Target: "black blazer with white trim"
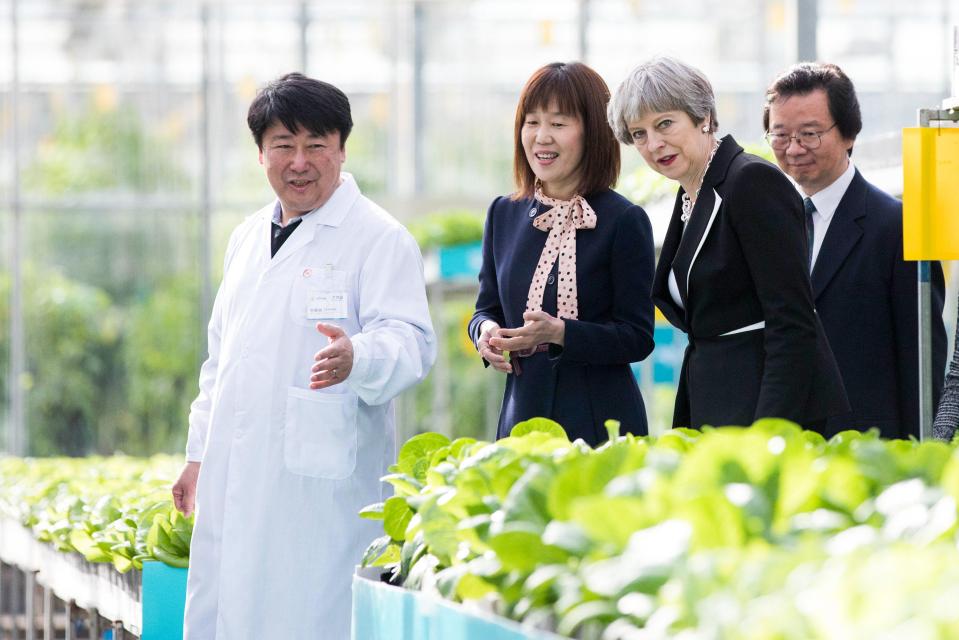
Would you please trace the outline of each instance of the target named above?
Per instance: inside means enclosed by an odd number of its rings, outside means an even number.
[[[777,167],[744,151],[731,136],[725,136],[709,168],[685,231],[680,217],[682,188],[678,194],[654,279],[653,300],[672,324],[689,334],[672,426],[747,425],[762,417],[780,417],[822,431],[825,419],[849,410],[839,371],[815,311],[808,272],[803,207],[796,190]],[[675,304],[668,290],[669,269],[674,270],[684,309]]]

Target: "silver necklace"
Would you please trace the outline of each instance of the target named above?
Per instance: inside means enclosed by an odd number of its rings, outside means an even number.
[[[681,197],[681,220],[684,224],[689,220],[694,206],[694,201],[689,194],[684,192]],[[706,173],[722,141],[717,139],[714,144],[711,152],[706,162],[702,173],[700,177],[698,186],[693,197],[697,199]]]

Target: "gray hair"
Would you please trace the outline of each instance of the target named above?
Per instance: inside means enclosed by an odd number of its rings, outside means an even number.
[[[718,127],[714,95],[710,82],[701,71],[674,58],[659,56],[637,66],[620,85],[609,102],[607,110],[607,119],[616,138],[625,144],[633,143],[627,124],[650,112],[683,111],[697,124],[707,120],[712,131],[716,131]]]

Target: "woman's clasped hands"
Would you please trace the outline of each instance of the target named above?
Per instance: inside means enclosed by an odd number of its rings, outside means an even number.
[[[530,352],[541,344],[556,344],[562,347],[565,337],[565,322],[543,311],[528,311],[523,314],[524,326],[516,328],[502,328],[494,321],[485,321],[481,327],[481,334],[477,344],[478,353],[495,369],[507,373],[512,373],[513,369],[506,352]]]

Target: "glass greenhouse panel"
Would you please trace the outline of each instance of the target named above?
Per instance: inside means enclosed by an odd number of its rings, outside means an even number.
[[[24,384],[29,455],[79,455],[119,451],[135,454],[180,450],[187,407],[195,395],[201,344],[201,322],[197,303],[199,282],[197,226],[195,212],[119,208],[113,211],[78,209],[29,212],[24,235],[23,293],[26,357]]]

